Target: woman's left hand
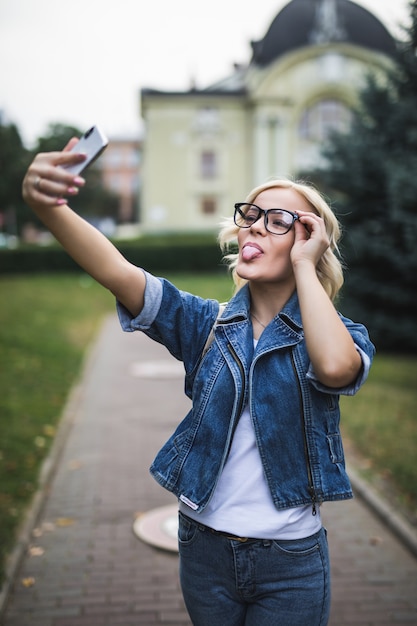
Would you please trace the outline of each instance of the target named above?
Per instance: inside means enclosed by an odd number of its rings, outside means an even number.
[[[295,239],[294,244],[291,250],[291,261],[294,266],[306,261],[316,266],[321,257],[328,248],[330,244],[325,227],[324,220],[313,212],[302,211],[298,211],[299,219],[294,222]]]

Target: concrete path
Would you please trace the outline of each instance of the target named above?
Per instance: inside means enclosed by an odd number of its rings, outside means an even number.
[[[24,556],[16,570],[1,623],[5,626],[71,626],[190,625],[179,588],[176,554],[157,549],[139,540],[132,530],[136,516],[153,508],[173,504],[173,497],[158,486],[148,473],[148,468],[156,452],[188,409],[189,404],[182,391],[181,369],[162,347],[138,333],[132,335],[122,333],[115,317],[109,317],[88,358],[80,385],[72,392],[50,460],[44,472],[44,486],[36,505],[36,517],[29,518],[30,541],[27,547],[23,536],[18,548],[25,547]],[[417,625],[417,561],[392,532],[383,526],[359,497],[352,501],[324,505],[324,516],[329,535],[333,574],[333,598],[330,626],[358,626]]]

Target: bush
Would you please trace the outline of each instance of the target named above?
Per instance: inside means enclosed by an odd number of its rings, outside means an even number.
[[[224,269],[221,252],[214,235],[163,235],[156,237],[151,236],[128,242],[114,242],[118,249],[129,261],[154,273],[186,271],[209,272]],[[73,272],[79,269],[77,265],[62,248],[57,245],[47,247],[29,246],[11,250],[4,249],[0,251],[0,274],[19,274],[57,272]]]

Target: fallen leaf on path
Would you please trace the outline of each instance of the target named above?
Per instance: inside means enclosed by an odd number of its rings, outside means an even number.
[[[71,470],[75,470],[80,469],[83,465],[82,461],[75,459],[74,459],[70,461],[69,460],[68,467]]]
[[[44,532],[50,532],[54,530],[55,530],[55,526],[56,525],[51,522],[43,522],[41,526],[33,529],[32,534],[33,537],[38,538],[42,536]]]
[[[56,519],[55,523],[57,527],[65,527],[73,525],[75,522],[75,518],[63,517],[61,518]]]
[[[382,542],[383,544],[383,540],[381,537],[377,536],[372,536],[374,537],[370,537],[369,541],[370,545],[376,546],[381,544]]]
[[[29,555],[32,556],[41,556],[43,555],[45,551],[44,548],[43,548],[39,546],[30,546],[28,550]]]

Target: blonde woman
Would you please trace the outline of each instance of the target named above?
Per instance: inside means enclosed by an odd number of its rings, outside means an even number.
[[[238,253],[229,255],[237,290],[219,317],[219,303],[179,291],[174,285],[130,264],[104,236],[73,212],[66,202],[85,183],[58,166],[82,161],[83,155],[68,153],[77,140],[72,140],[64,152],[38,155],[27,172],[23,186],[24,199],[77,262],[116,297],[121,325],[126,332],[140,330],[159,342],[184,363],[186,392],[192,401],[192,408],[157,455],[150,470],[158,482],[177,496],[179,503],[180,578],[186,605],[194,626],[322,626],[327,624],[330,604],[330,574],[326,533],[321,523],[320,506],[323,502],[351,498],[352,493],[345,467],[339,424],[339,394],[353,395],[366,379],[375,350],[364,327],[340,316],[333,303],[343,281],[341,265],[337,257],[338,221],[321,195],[310,186],[285,180],[273,180],[253,190],[244,201],[235,205],[219,236],[223,248],[237,241]],[[213,341],[206,345],[214,325]]]

